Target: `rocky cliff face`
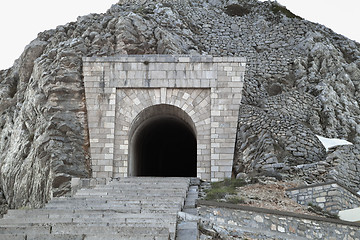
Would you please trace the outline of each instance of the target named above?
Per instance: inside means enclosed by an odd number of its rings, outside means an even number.
[[[226,0],[138,1],[121,1],[113,6],[104,14],[95,14],[79,17],[76,21],[39,34],[37,39],[30,43],[12,68],[0,72],[0,189],[10,207],[31,206],[40,206],[52,195],[57,196],[66,193],[69,189],[70,177],[87,177],[91,175],[88,135],[82,75],[82,56],[115,56],[121,54],[209,54],[217,56],[245,56],[248,61],[242,104],[240,110],[237,145],[237,156],[234,162],[234,174],[269,174],[281,178],[299,178],[310,182],[323,181],[329,178],[336,178],[359,190],[360,150],[359,88],[360,84],[360,44],[335,33],[326,27],[309,22],[288,12],[285,8],[274,3],[251,0],[230,1]],[[330,137],[342,138],[352,142],[355,146],[343,146],[327,154],[315,134]]]

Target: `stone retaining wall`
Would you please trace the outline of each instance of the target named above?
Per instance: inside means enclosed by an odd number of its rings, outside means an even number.
[[[360,191],[360,173],[359,175],[360,167],[360,148],[356,145],[346,145],[342,146],[337,146],[328,150],[326,162],[333,162],[335,166],[334,170],[329,173],[333,179],[340,183],[357,191]]]
[[[322,208],[326,211],[336,214],[340,211],[347,209],[356,208],[360,206],[360,196],[356,192],[349,189],[336,182],[327,182],[329,183],[317,184],[297,188],[289,189],[287,191],[288,196],[295,201],[303,205],[307,205],[311,203],[318,206]]]
[[[203,220],[208,219],[214,224],[218,225],[223,229],[232,229],[231,232],[236,232],[236,229],[248,228],[253,229],[254,232],[269,232],[269,234],[279,234],[279,236],[289,236],[285,238],[283,237],[279,239],[326,239],[330,240],[343,239],[360,239],[360,224],[338,220],[298,214],[273,210],[223,203],[212,202],[200,200],[198,201],[199,213]],[[263,239],[269,239],[266,235]]]

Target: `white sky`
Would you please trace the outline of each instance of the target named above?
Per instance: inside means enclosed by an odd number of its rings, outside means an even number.
[[[106,11],[111,5],[116,3],[118,0],[64,0],[60,1],[46,0],[3,0],[0,4],[0,28],[1,32],[0,39],[0,69],[5,69],[12,66],[14,60],[19,57],[28,43],[37,37],[37,33],[54,28],[59,25],[63,25],[71,21],[75,21],[77,17],[91,13],[101,13]],[[360,6],[360,0],[278,0],[278,2],[285,6],[294,13],[308,20],[320,23],[349,38],[360,42],[360,16],[359,12]]]

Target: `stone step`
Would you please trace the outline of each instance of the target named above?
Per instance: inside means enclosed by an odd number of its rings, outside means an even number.
[[[36,226],[31,226],[30,227],[26,226],[0,226],[0,234],[50,234],[51,230],[51,226],[49,225],[40,225]]]
[[[73,219],[74,218],[66,216],[68,217],[56,218],[41,217],[31,218],[26,218],[28,217],[20,218],[13,218],[1,219],[0,224],[0,226],[4,227],[5,226],[21,225],[32,224],[48,224],[65,223],[69,223],[73,222]]]
[[[154,196],[159,197],[180,196],[178,197],[186,196],[186,190],[170,191],[151,191],[151,189],[150,189],[146,191],[138,191],[134,190],[132,191],[128,191],[116,190],[108,191],[101,189],[80,189],[82,190],[78,190],[78,192],[74,195],[81,196],[93,196],[91,195],[100,196],[107,196],[105,195],[116,196],[122,195],[125,196],[130,197],[141,196],[139,197],[145,196],[143,197],[150,196],[148,197]]]
[[[85,209],[92,210],[114,210],[118,212],[127,213],[140,213],[141,208],[142,210],[141,206],[131,206],[133,207],[124,206],[118,205],[120,206],[114,205],[109,205],[103,204],[105,205],[91,206],[84,205],[84,206],[79,205],[75,206],[69,205],[61,205],[61,204],[57,206],[51,206],[43,208],[46,209],[53,209],[72,210],[87,210]]]
[[[152,234],[150,235],[165,234],[169,234],[169,229],[162,227],[149,227],[133,226],[100,226],[88,224],[57,224],[52,227],[52,233],[57,234],[96,234],[100,233],[115,234],[121,233],[123,235],[129,235],[127,236],[135,235]]]
[[[122,223],[150,222],[164,223],[168,222],[175,223],[177,219],[175,214],[164,214],[150,213],[128,214],[123,214],[119,213],[112,215],[82,215],[74,214],[63,213],[65,214],[51,215],[46,214],[42,215],[37,215],[33,214],[26,216],[18,215],[18,217],[14,216],[5,218],[0,220],[0,226],[8,224],[33,223],[45,223],[78,222],[86,222],[95,221],[92,219],[100,219],[97,221],[102,221]]]
[[[23,234],[19,235],[15,234],[2,234],[4,235],[0,235],[0,239],[3,240],[100,240],[98,239],[105,240],[140,240],[138,239],[145,240],[168,240],[169,238],[169,234],[159,235],[155,236],[151,235],[144,235],[126,236],[122,236],[118,234],[112,234],[114,235],[108,234],[91,235],[87,234],[83,235],[63,234],[27,234],[29,235]]]
[[[183,223],[179,223],[177,227],[176,239],[179,240],[197,240],[198,238],[199,233],[198,232],[198,223],[196,222],[181,222]]]
[[[111,183],[104,185],[97,185],[92,188],[102,188],[106,189],[111,188],[109,189],[114,188],[114,189],[123,187],[127,188],[130,186],[136,186],[140,188],[141,189],[145,188],[158,189],[180,189],[189,185],[186,183],[143,183],[123,182],[119,182],[117,183]]]
[[[118,189],[123,189],[127,190],[130,189],[135,186],[139,189],[138,190],[150,189],[155,190],[167,190],[182,189],[188,185],[186,184],[181,184],[171,183],[171,185],[167,184],[143,184],[125,183],[116,183],[118,184],[104,185],[98,185],[89,189],[105,189],[109,190]]]
[[[89,207],[97,207],[99,208],[103,206],[103,207],[107,208],[108,206],[121,207],[130,207],[128,208],[137,207],[149,208],[166,207],[164,208],[173,207],[181,208],[183,203],[175,202],[141,202],[143,201],[137,202],[129,202],[107,201],[102,201],[84,200],[86,201],[56,202],[51,202],[47,204],[43,209],[47,209],[55,207],[63,207],[61,206],[67,207],[71,206],[78,207],[80,206],[84,207],[88,206]]]
[[[81,189],[76,192],[76,194],[84,192],[105,192],[117,194],[128,195],[140,195],[145,194],[150,195],[154,194],[158,195],[161,194],[165,196],[168,195],[175,193],[176,194],[183,194],[187,192],[184,188],[174,189],[148,188],[144,187],[143,189],[139,188],[137,188],[134,184],[134,186],[126,188],[95,188]]]
[[[169,234],[169,229],[165,227],[152,227],[154,226],[147,227],[146,224],[140,224],[137,226],[105,226],[107,225],[102,226],[98,224],[87,224],[65,223],[63,224],[52,224],[38,225],[36,224],[28,226],[0,226],[0,234],[33,234],[31,235],[40,234],[76,234],[74,235],[83,234],[97,234],[101,233],[126,235],[130,236],[135,235],[158,235]]]
[[[134,179],[133,179],[130,178],[117,181],[119,180],[114,180],[110,181],[106,184],[97,185],[99,186],[123,184],[136,184],[141,186],[142,185],[155,185],[153,186],[160,185],[165,185],[169,186],[169,184],[174,185],[179,185],[184,184],[188,185],[190,181],[187,179],[174,180],[170,180],[164,181],[160,179],[161,180],[152,180],[140,178]]]
[[[103,185],[98,185],[91,187],[94,188],[119,188],[123,187],[127,188],[129,186],[136,186],[140,188],[141,189],[147,187],[147,188],[156,189],[179,189],[189,185],[187,184],[189,183],[181,182],[178,183],[174,182],[170,183],[162,182],[157,183],[155,182],[151,183],[131,182],[114,182]]]
[[[130,195],[122,195],[115,193],[97,192],[99,193],[93,192],[84,192],[82,193],[77,194],[73,197],[77,198],[81,198],[88,197],[86,198],[99,197],[104,197],[113,198],[122,199],[135,200],[150,199],[154,199],[156,198],[160,200],[163,199],[163,200],[170,199],[173,197],[180,197],[185,198],[186,196],[185,194],[179,193],[175,193],[171,195],[155,194],[149,195],[151,194],[142,194],[134,195],[136,194]]]
[[[144,219],[153,218],[155,219],[160,218],[176,218],[177,213],[162,214],[148,213],[134,214],[130,213],[126,214],[117,212],[113,210],[103,210],[97,211],[91,210],[85,209],[87,210],[73,210],[49,209],[33,209],[29,210],[9,210],[8,212],[0,222],[5,219],[22,218],[61,218],[65,217],[80,218],[105,217],[111,217],[121,219],[133,219],[146,218]]]
[[[142,207],[141,205],[137,206],[130,206],[116,205],[112,204],[112,205],[107,204],[101,205],[95,206],[97,205],[82,205],[84,206],[78,205],[75,206],[71,205],[66,205],[58,204],[60,205],[53,206],[49,206],[43,209],[62,209],[66,210],[67,209],[72,210],[76,209],[77,210],[87,210],[85,209],[94,210],[114,210],[118,212],[126,213],[130,213],[151,212],[156,212],[158,211],[162,213],[165,212],[172,212],[181,210],[181,206],[161,206]]]
[[[157,188],[160,186],[166,188],[164,189],[168,189],[174,186],[174,188],[177,188],[189,185],[189,182],[187,181],[177,181],[163,182],[157,181],[159,182],[152,181],[154,182],[150,182],[132,181],[115,181],[102,185],[96,185],[96,187],[100,187],[117,186],[129,186],[136,185],[140,187],[145,186],[152,188],[152,187]]]
[[[74,219],[73,223],[80,224],[89,224],[96,225],[109,226],[140,227],[156,228],[159,227],[167,227],[170,232],[175,232],[176,228],[177,219],[128,219],[124,222],[119,222],[118,219],[114,218],[108,218],[104,219],[104,218],[95,219],[91,218],[92,219],[88,219],[76,218],[78,219]]]
[[[26,240],[26,235],[22,234],[0,234],[0,239],[3,240]],[[68,239],[71,240],[79,240],[77,239],[73,238],[75,239]],[[67,238],[63,239],[65,240]]]
[[[123,182],[138,183],[151,183],[155,182],[160,183],[166,183],[177,182],[190,183],[190,178],[182,177],[129,177],[125,178],[113,179],[108,182],[108,184],[119,183]]]
[[[140,223],[157,224],[153,226],[159,226],[159,224],[167,225],[176,223],[176,218],[119,218],[108,216],[110,217],[101,217],[83,218],[79,217],[75,218],[68,217],[56,218],[41,217],[35,218],[24,218],[6,219],[2,219],[0,222],[1,226],[25,225],[30,224],[47,224],[70,223],[97,223],[101,224],[103,223],[113,225],[136,225]]]
[[[14,211],[14,213],[10,213],[9,215],[5,215],[4,218],[0,219],[0,223],[6,220],[21,219],[41,219],[64,218],[73,218],[71,219],[80,218],[86,218],[84,219],[93,218],[115,218],[120,220],[123,219],[161,219],[176,218],[177,214],[175,213],[162,214],[150,213],[139,213],[135,214],[131,213],[121,213],[113,211],[114,210],[108,211],[94,211],[88,210],[84,211],[80,210],[73,210],[69,211],[63,210],[55,210],[57,211],[51,210],[45,211],[42,208],[40,212],[39,210],[27,211],[22,213]]]
[[[88,199],[90,198],[95,200],[102,199],[118,201],[126,200],[130,201],[139,200],[158,201],[184,201],[185,197],[183,196],[172,196],[174,197],[168,196],[160,196],[162,197],[156,196],[124,196],[118,195],[120,196],[102,195],[104,196],[99,195],[95,196],[96,195],[90,196],[86,196],[76,195],[71,198],[77,199],[81,198],[84,199],[84,198]]]
[[[135,206],[142,205],[146,206],[171,205],[182,205],[182,203],[178,201],[168,201],[160,199],[157,201],[151,200],[153,201],[145,200],[141,200],[137,201],[131,200],[125,201],[127,200],[120,201],[109,199],[82,199],[75,201],[76,200],[68,201],[52,201],[46,204],[45,206],[58,205],[106,205],[114,205],[131,206]]]
[[[7,223],[1,224],[0,228],[10,228],[14,229],[23,228],[31,228],[35,226],[47,226],[51,225],[53,229],[61,224],[66,224],[67,226],[76,225],[76,226],[81,225],[88,227],[102,227],[107,228],[105,227],[130,228],[130,227],[137,228],[143,228],[152,229],[161,228],[165,228],[171,233],[175,233],[176,229],[176,221],[170,222],[161,222],[152,220],[144,221],[145,220],[139,221],[139,220],[131,222],[123,223],[116,222],[117,219],[93,219],[85,221],[81,218],[74,221],[73,223],[71,219],[69,222],[54,222],[50,221],[46,222],[46,221],[26,223]],[[51,229],[50,233],[53,231]],[[55,221],[55,219],[52,220]]]
[[[139,217],[135,218],[118,218],[109,216],[104,218],[101,217],[97,218],[69,218],[45,218],[3,219],[0,223],[1,228],[2,228],[4,232],[4,228],[11,229],[6,233],[26,233],[26,228],[33,228],[40,229],[40,233],[46,233],[49,231],[48,227],[51,226],[51,232],[53,231],[54,227],[66,225],[71,227],[72,225],[76,225],[76,227],[87,227],[91,226],[112,227],[123,227],[127,228],[131,227],[140,228],[154,228],[165,227],[171,233],[175,233],[177,220],[176,216],[160,218],[143,218]],[[0,230],[0,233],[4,233]]]
[[[107,235],[95,235],[85,236],[84,240],[100,240],[98,239],[105,240],[169,240],[169,234],[157,235],[156,236],[150,235],[131,236],[127,236],[123,237],[118,235],[109,235],[105,234]]]
[[[181,202],[182,198],[170,199],[139,199],[135,200],[135,199],[130,200],[126,199],[121,199],[117,200],[109,198],[68,198],[66,199],[54,199],[50,201],[47,205],[52,204],[102,204],[106,203],[111,204],[127,204],[131,205],[142,204],[173,204]]]

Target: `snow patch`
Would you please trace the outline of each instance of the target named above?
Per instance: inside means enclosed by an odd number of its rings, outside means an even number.
[[[318,138],[326,149],[327,152],[330,148],[337,146],[346,145],[352,145],[354,144],[346,140],[333,138],[327,138],[317,135]]]

